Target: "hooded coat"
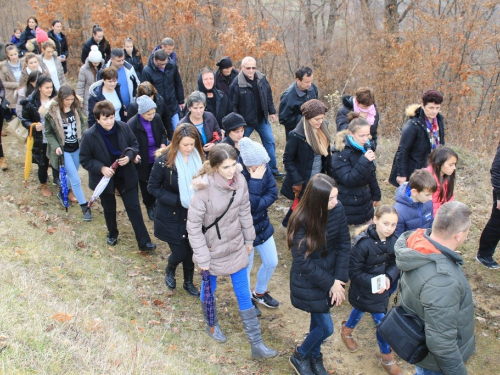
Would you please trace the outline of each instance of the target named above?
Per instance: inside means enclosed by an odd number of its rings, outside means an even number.
[[[20,57],[27,53],[28,52],[32,52],[39,55],[40,51],[38,49],[38,44],[36,41],[36,37],[35,30],[31,29],[27,26],[20,36],[18,45],[17,46],[19,50],[19,53]],[[33,48],[33,50],[29,50],[27,44],[30,40],[34,40],[32,44]]]
[[[59,35],[61,39],[59,42],[59,39],[55,36],[55,32],[51,29],[47,34],[50,39],[54,42],[55,46],[55,53],[56,51],[58,56],[62,56],[64,55],[67,59],[69,56],[69,49],[67,41],[66,35],[61,32]],[[61,63],[65,74],[67,71],[67,61],[65,61]]]
[[[96,82],[96,76],[100,66],[100,64],[96,69],[96,75],[92,71],[89,64],[93,64],[86,59],[84,66],[83,64],[79,70],[78,81],[76,91],[77,95],[81,96],[83,99],[83,110],[85,115],[88,116],[89,112],[88,113],[88,108],[90,93],[90,86]]]
[[[60,85],[66,84],[67,83],[64,69],[62,64],[58,57],[57,52],[54,51],[52,58],[54,61],[57,70],[57,74]],[[38,56],[39,60],[39,66],[41,67],[42,71],[48,73],[49,71],[44,61],[43,55],[39,55],[41,56]],[[50,73],[48,75],[50,78]]]
[[[131,103],[135,102],[137,94],[137,89],[140,83],[140,80],[133,66],[129,62],[124,61],[123,67],[126,76],[128,92],[129,92],[130,102]],[[111,66],[111,61],[107,61],[97,75],[97,80],[101,79],[102,70]]]
[[[337,183],[339,192],[338,199],[344,205],[348,224],[362,224],[372,219],[374,214],[373,201],[381,201],[381,194],[376,175],[376,167],[375,163],[370,161],[363,155],[362,151],[354,147],[350,142],[347,136],[348,130],[340,131],[336,136],[336,148],[333,153],[331,164],[333,176]]]
[[[303,184],[303,192],[310,179],[314,160],[314,152],[311,146],[307,143],[303,121],[301,119],[295,129],[291,132],[288,140],[286,144],[283,156],[283,162],[286,175],[281,188],[281,193],[289,199],[293,200],[295,196],[292,188],[293,186]],[[333,173],[331,165],[331,148],[328,144],[328,156],[321,156],[322,162],[322,168],[321,172],[333,177]],[[328,122],[324,121],[328,128]]]
[[[223,91],[219,90],[214,87],[211,91],[215,98],[216,103],[216,107],[212,108],[207,95],[207,99],[205,111],[212,113],[215,117],[220,127],[222,126],[222,119],[227,115],[232,112],[232,104],[227,95]],[[205,87],[203,83],[201,73],[198,79],[198,91],[202,91],[206,96],[208,91]]]
[[[179,104],[184,104],[184,92],[182,80],[177,66],[172,59],[168,58],[168,62],[163,72],[154,65],[153,55],[151,55],[145,68],[144,66],[142,75],[143,81],[148,81],[153,85],[159,94],[163,97],[172,116],[176,114],[179,110]]]
[[[2,81],[5,88],[5,99],[10,103],[7,108],[15,108],[17,103],[18,95],[18,91],[20,87],[20,83],[16,79],[12,70],[7,60],[0,63],[0,78]],[[21,60],[21,68],[23,64]]]
[[[92,127],[96,122],[95,115],[94,117],[93,111],[95,104],[98,102],[106,100],[106,99],[103,93],[103,86],[104,84],[102,80],[99,80],[91,85],[89,90],[88,115],[88,128]],[[125,114],[126,109],[121,96],[120,89],[120,85],[121,84],[117,83],[115,89],[122,106],[119,112],[120,114],[121,121],[125,122],[127,120],[127,116]]]
[[[229,94],[230,86],[234,79],[238,76],[239,72],[238,70],[233,68],[229,76],[225,77],[220,69],[218,69],[215,73],[215,87],[229,96]]]
[[[290,272],[290,293],[292,305],[298,309],[312,313],[324,313],[329,312],[329,291],[336,280],[348,281],[350,249],[350,236],[343,205],[339,202],[332,210],[328,211],[328,218],[326,230],[326,245],[305,257],[307,249],[305,241],[301,242],[306,233],[306,227],[302,228],[295,234],[291,251],[292,255],[292,264]]]
[[[349,112],[353,111],[354,105],[354,96],[344,95],[342,98],[342,105],[337,113],[336,119],[337,131],[339,132],[348,128],[349,123],[347,119]],[[378,135],[379,115],[378,109],[375,104],[376,113],[373,125],[370,126],[370,130],[371,138],[372,149],[375,151],[377,144]]]
[[[408,181],[412,173],[417,169],[425,168],[427,165],[427,159],[432,150],[429,134],[425,122],[425,112],[419,104],[412,104],[406,110],[406,114],[409,118],[403,127],[398,148],[395,155],[389,179],[390,183],[397,187],[399,186],[396,180],[397,176],[406,177]],[[439,130],[440,144],[444,146],[445,142],[444,119],[439,112],[437,119]]]
[[[231,186],[217,171],[212,175],[206,174],[193,180],[192,186],[195,192],[188,211],[187,226],[190,244],[193,250],[193,261],[203,268],[209,267],[211,275],[218,276],[229,276],[248,266],[248,255],[244,244],[253,244],[256,236],[252,217],[247,182],[237,167]],[[209,227],[228,207],[233,191],[236,191],[232,205],[218,223],[221,239],[219,239],[215,225],[209,229],[203,235],[202,226]]]
[[[350,254],[349,277],[351,281],[349,289],[349,302],[355,308],[361,311],[373,313],[386,313],[390,295],[389,289],[381,294],[372,294],[371,279],[379,275],[384,274],[389,277],[391,284],[396,280],[399,274],[399,270],[396,266],[394,248],[397,238],[394,234],[382,241],[380,240],[374,224],[371,224],[358,235],[354,237],[353,244],[351,248]]]
[[[403,272],[400,282],[401,291],[400,295],[401,305],[406,312],[416,314],[425,324],[426,344],[429,350],[428,355],[416,365],[429,370],[442,372],[446,375],[467,375],[465,363],[475,351],[474,320],[474,307],[471,289],[463,269],[464,261],[457,253],[430,239],[431,229],[419,229],[414,232],[405,232],[397,241],[395,247],[397,267]]]
[[[36,90],[25,99],[20,102],[22,106],[22,111],[20,119],[23,126],[29,131],[32,123],[37,122],[41,122],[41,116],[39,110],[41,106],[40,96],[39,92]],[[35,127],[33,127],[33,135],[34,141],[32,149],[32,162],[35,163],[40,167],[44,167],[46,165],[43,148],[43,131],[37,131]]]
[[[433,221],[433,204],[431,200],[423,204],[419,202],[414,201],[410,198],[408,182],[406,182],[396,190],[394,207],[398,213],[398,221],[395,234],[398,238],[403,233],[410,230],[414,230],[420,228],[431,228]]]

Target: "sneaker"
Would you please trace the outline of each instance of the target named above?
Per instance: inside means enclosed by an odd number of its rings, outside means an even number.
[[[268,292],[266,292],[262,295],[257,295],[255,291],[253,291],[252,294],[252,299],[256,302],[262,304],[267,307],[270,308],[276,308],[279,306],[279,302],[273,298],[272,298]]]
[[[61,187],[61,182],[59,178],[53,178],[53,185],[56,186]]]
[[[64,204],[63,198],[60,190],[57,194],[57,198],[58,198],[62,205],[62,206],[66,208]],[[70,200],[68,198],[68,207],[70,207],[72,205]]]
[[[499,264],[494,260],[492,256],[488,256],[484,257],[476,256],[476,260],[486,267],[490,269],[497,269],[499,268]]]
[[[284,178],[286,174],[278,171],[276,172],[274,172],[272,173],[275,178],[276,179],[280,179]]]

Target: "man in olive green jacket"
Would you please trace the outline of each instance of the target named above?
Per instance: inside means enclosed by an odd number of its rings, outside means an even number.
[[[401,304],[408,313],[416,313],[425,324],[426,343],[430,353],[416,365],[417,375],[467,375],[465,363],[475,351],[474,322],[474,308],[471,289],[463,270],[463,259],[454,251],[464,242],[468,235],[471,223],[470,219],[471,211],[465,204],[454,201],[443,205],[436,214],[432,229],[420,229],[402,234],[395,246],[396,264],[402,272],[401,283]]]

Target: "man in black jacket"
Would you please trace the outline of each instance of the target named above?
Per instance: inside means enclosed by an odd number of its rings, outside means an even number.
[[[152,55],[143,71],[143,81],[148,81],[153,85],[159,94],[163,97],[170,112],[173,114],[172,119],[172,124],[174,131],[180,121],[179,114],[179,108],[182,112],[184,108],[184,94],[182,80],[176,64],[168,56],[166,51],[162,49],[159,49]]]
[[[493,204],[491,216],[480,237],[479,248],[476,259],[487,268],[492,269],[499,269],[499,264],[493,257],[496,248],[500,240],[500,143],[499,145],[490,171],[491,175],[491,181],[493,189]]]
[[[236,79],[231,83],[229,97],[233,105],[233,112],[240,114],[245,120],[247,126],[245,129],[245,136],[249,137],[255,129],[260,136],[263,144],[270,158],[269,166],[272,170],[273,174],[276,178],[283,178],[284,174],[278,171],[275,153],[275,142],[268,116],[272,123],[276,121],[276,111],[273,102],[271,87],[266,79],[265,75],[258,71],[257,72],[256,61],[253,57],[247,56],[242,61],[241,70]]]
[[[318,98],[318,89],[313,83],[313,70],[309,67],[305,66],[298,69],[295,73],[296,81],[290,85],[282,95],[280,100],[279,113],[279,121],[285,128],[287,142],[288,141],[290,132],[295,129],[302,116],[300,108],[302,104],[309,100]]]

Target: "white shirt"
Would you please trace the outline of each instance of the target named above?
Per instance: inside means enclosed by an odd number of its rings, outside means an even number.
[[[45,60],[47,59],[43,58],[43,62],[44,62],[50,74],[51,78],[53,82],[54,88],[58,91],[60,87],[60,83],[58,75],[57,68],[53,57],[49,60]]]

